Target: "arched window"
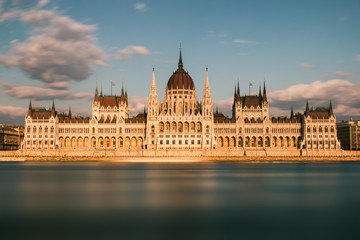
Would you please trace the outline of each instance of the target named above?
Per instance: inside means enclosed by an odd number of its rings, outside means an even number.
[[[27,129],[27,133],[30,133],[31,130],[29,126]]]
[[[54,133],[54,127],[52,125],[50,132],[53,133]]]
[[[48,133],[48,127],[46,125],[45,129],[45,133]]]
[[[39,133],[42,133],[42,127],[40,125],[39,129]]]
[[[335,127],[331,126],[331,133],[334,133],[334,128]]]
[[[314,125],[313,130],[313,132],[316,133],[316,127]]]

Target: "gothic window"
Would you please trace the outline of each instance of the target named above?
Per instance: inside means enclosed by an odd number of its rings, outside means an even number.
[[[40,125],[39,129],[39,133],[42,133],[42,127]]]
[[[170,124],[171,123],[167,122],[165,124],[165,132],[169,132],[170,130]]]
[[[319,132],[322,133],[322,127],[320,125],[319,130]]]
[[[195,123],[193,122],[191,122],[190,126],[190,130],[191,132],[195,132]]]
[[[153,124],[151,127],[151,132],[154,133],[155,133],[155,126]]]
[[[178,132],[181,133],[183,132],[183,125],[180,121],[178,124]]]
[[[316,127],[313,127],[313,132],[316,133]]]
[[[307,127],[307,132],[310,133],[310,127]]]
[[[197,122],[196,127],[198,133],[200,133],[202,131],[201,127],[201,123],[199,122]]]
[[[45,129],[45,133],[48,133],[48,127],[46,125]]]
[[[332,125],[331,127],[331,131],[333,134],[334,130],[334,127]]]
[[[165,123],[161,122],[159,124],[159,129],[160,133],[163,133],[164,131],[164,124]]]
[[[30,127],[27,128],[27,133],[30,133]]]
[[[326,125],[325,127],[325,133],[329,132],[328,131],[328,127]]]

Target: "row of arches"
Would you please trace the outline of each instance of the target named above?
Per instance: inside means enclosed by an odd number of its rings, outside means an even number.
[[[75,138],[77,137],[67,137],[65,138],[61,137],[59,138],[61,148],[83,148],[87,149],[89,148],[124,149],[130,149],[128,148],[137,149],[142,149],[144,146],[144,139],[141,137],[120,137],[116,139],[115,137],[92,137],[91,140],[87,137],[83,138],[81,137]]]
[[[314,132],[315,134],[318,130],[319,133],[322,133],[324,131],[326,133],[328,133],[329,129],[328,130],[328,126],[322,127],[323,126],[318,126],[320,127],[313,126],[311,130],[310,126],[307,127],[307,132],[310,133],[312,129],[313,134]],[[330,128],[330,132],[333,133],[334,133],[335,130],[334,126],[331,126]]]
[[[283,136],[277,137],[255,137],[256,136],[250,137],[238,137],[237,139],[234,137],[227,137],[229,136],[223,137],[221,136],[216,139],[218,149],[225,148],[239,148],[246,147],[244,148],[261,147],[266,147],[271,148],[269,147],[278,148],[299,148],[301,143],[301,137],[294,137],[296,136],[288,137],[281,137]]]
[[[40,127],[38,128],[35,126],[34,125],[32,133],[37,133],[37,132],[41,134],[42,132],[43,134],[43,130],[42,126],[38,126]],[[48,133],[49,131],[49,130],[48,126],[45,126],[44,131],[44,133]],[[54,128],[55,127],[51,126],[50,131],[50,133],[54,133]],[[31,126],[27,127],[27,133],[31,133],[31,128],[29,127]]]
[[[176,122],[172,121],[174,122],[160,122],[159,125],[159,132],[162,133],[201,133],[202,131],[202,124],[200,121],[196,122]],[[206,130],[209,131],[209,126],[206,126]]]

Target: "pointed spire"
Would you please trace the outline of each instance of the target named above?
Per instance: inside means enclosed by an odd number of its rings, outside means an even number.
[[[235,101],[237,96],[236,87],[237,87],[235,83],[234,92],[234,103]]]
[[[125,90],[125,101],[127,104],[128,100],[127,97],[128,99],[127,90],[127,85],[126,83]]]
[[[292,118],[294,116],[293,107],[294,106],[291,106],[291,110],[290,117]]]
[[[96,85],[95,92],[94,101],[98,101],[98,85],[96,81]]]
[[[120,101],[123,102],[125,101],[124,96],[124,85],[122,81],[122,86],[121,90]]]
[[[259,97],[261,97],[261,85],[259,85]]]
[[[102,87],[102,83],[101,86],[100,97],[103,97]]]
[[[240,96],[239,82],[239,81],[238,79],[237,91],[237,95]]]
[[[306,111],[309,111],[309,107],[308,100],[307,98],[306,105]]]
[[[71,108],[69,105],[69,114],[68,114],[70,118],[72,117]]]
[[[183,69],[183,65],[181,51],[181,44],[180,46],[180,53],[178,65],[178,69]]]
[[[206,88],[210,87],[209,84],[208,73],[208,69],[206,66],[206,74],[205,87]]]
[[[53,98],[52,106],[52,110],[55,110],[55,105],[54,100]]]
[[[155,81],[155,77],[154,68],[153,66],[152,80],[151,86],[152,84],[152,86],[156,86]]]
[[[266,102],[267,102],[266,88],[265,83],[265,79],[264,81],[264,86],[263,90],[263,94],[262,98],[263,96],[263,101]]]
[[[30,98],[29,106],[29,110],[32,110],[32,103]]]
[[[218,114],[218,107],[216,105],[216,114]]]
[[[330,98],[329,111],[329,115],[333,115],[333,111],[332,102]]]

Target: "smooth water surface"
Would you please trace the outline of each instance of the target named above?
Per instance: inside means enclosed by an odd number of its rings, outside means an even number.
[[[54,163],[0,162],[0,239],[195,239],[272,239],[276,238],[289,239],[360,239],[360,162],[324,163],[260,163],[212,162],[118,163],[106,163],[58,162]]]

